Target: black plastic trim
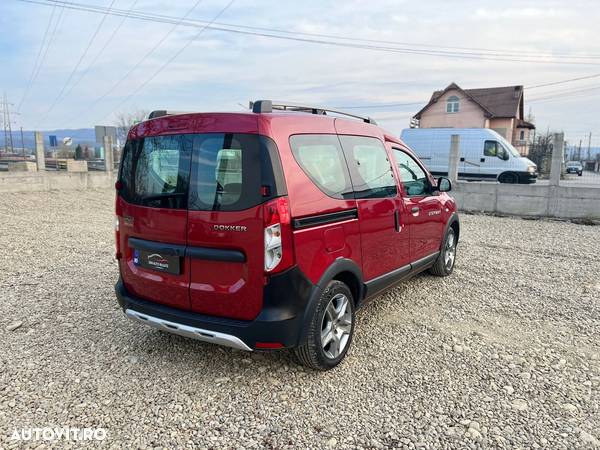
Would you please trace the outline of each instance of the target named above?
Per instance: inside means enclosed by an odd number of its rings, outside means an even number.
[[[354,219],[358,219],[358,211],[356,207],[351,209],[332,213],[328,213],[293,219],[293,225],[294,229],[301,229],[348,220]]]
[[[407,265],[377,277],[365,283],[366,287],[366,292],[365,297],[370,298],[383,291],[392,285],[405,279],[410,275],[411,269],[411,264]]]
[[[171,307],[137,298],[129,293],[125,287],[121,278],[116,282],[115,291],[119,305],[123,310],[132,309],[138,312],[169,321],[212,331],[224,333],[240,338],[247,345],[251,348],[255,348],[257,342],[267,342],[280,343],[288,349],[298,345],[310,299],[316,294],[320,297],[320,290],[317,286],[313,285],[298,267],[294,266],[286,271],[270,277],[268,284],[264,287],[262,311],[255,320],[246,321],[209,316]]]
[[[134,248],[140,250],[149,251],[159,253],[163,255],[178,256],[182,257],[185,256],[186,246],[184,245],[173,244],[157,242],[144,240],[139,238],[129,237],[128,242],[129,247]]]
[[[456,223],[458,227],[458,231],[456,237],[456,242],[458,243],[460,235],[460,224],[459,217],[457,212],[453,212],[449,219],[448,220],[445,226],[443,235],[442,236],[442,241],[440,245],[440,252],[444,244],[444,240],[448,230],[450,226],[454,223]]]
[[[187,247],[185,255],[193,259],[199,259],[216,261],[220,261],[242,263],[246,261],[246,255],[242,252],[237,250],[202,247]]]
[[[411,270],[412,272],[419,271],[424,268],[431,266],[436,260],[438,257],[440,252],[439,251],[418,260],[412,263],[411,264]]]
[[[187,256],[191,258],[218,261],[235,262],[242,263],[246,261],[246,256],[243,252],[236,250],[205,247],[186,247],[185,245],[171,244],[145,240],[132,237],[128,237],[128,243],[129,247],[141,250],[155,252],[163,255],[176,256]]]
[[[386,290],[392,286],[430,267],[436,260],[440,252],[439,251],[399,268],[370,280],[365,283],[366,292],[365,293],[365,299],[371,299],[378,294]]]

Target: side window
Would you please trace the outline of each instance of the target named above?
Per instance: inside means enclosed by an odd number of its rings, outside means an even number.
[[[430,187],[428,178],[426,173],[410,155],[398,149],[394,149],[394,157],[399,170],[400,181],[407,196],[419,196],[428,195],[430,192]]]
[[[145,206],[180,209],[186,207],[186,199],[189,174],[189,147],[185,143],[188,139],[183,136],[163,136],[161,137],[146,137],[139,146],[133,160],[133,198],[134,202]],[[129,170],[130,163],[126,155],[124,170]]]
[[[385,148],[379,139],[370,137],[340,135],[339,138],[342,144],[350,170],[351,178],[356,198],[380,198],[394,196],[398,193],[394,175]]]
[[[497,157],[498,155],[498,145],[497,141],[486,140],[484,143],[484,156]]]
[[[322,192],[331,197],[340,199],[353,198],[353,194],[345,158],[337,135],[294,135],[290,137],[290,144],[294,157],[304,172]]]

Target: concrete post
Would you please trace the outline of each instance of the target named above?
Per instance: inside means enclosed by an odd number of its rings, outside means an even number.
[[[41,132],[35,132],[35,147],[36,155],[37,171],[45,171],[45,160],[44,143],[43,136]]]
[[[105,170],[108,172],[114,172],[114,167],[113,148],[112,137],[105,135],[103,139],[104,150]]]
[[[453,185],[458,181],[458,171],[460,155],[460,135],[451,135],[451,143],[449,159],[448,173],[448,177]]]
[[[562,173],[562,166],[564,155],[564,133],[553,133],[552,143],[553,147],[552,150],[552,154],[550,176],[550,186],[559,186],[560,182],[560,178]]]

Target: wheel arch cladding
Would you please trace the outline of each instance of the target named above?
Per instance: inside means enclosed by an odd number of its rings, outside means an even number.
[[[300,334],[299,343],[306,335],[310,320],[315,311],[318,300],[329,284],[333,280],[341,281],[346,284],[355,298],[354,300],[355,308],[359,307],[365,292],[365,287],[361,270],[355,262],[346,258],[337,258],[325,271],[316,285],[312,293],[303,318],[302,332]]]
[[[460,233],[460,224],[457,212],[453,212],[451,216],[449,218],[445,226],[441,244],[440,249],[441,251],[441,249],[444,244],[445,237],[450,227],[452,227],[453,228],[456,235],[456,241],[458,242],[459,241]]]

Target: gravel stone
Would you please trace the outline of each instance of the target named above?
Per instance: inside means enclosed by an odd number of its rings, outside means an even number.
[[[430,449],[531,448],[554,449],[597,448],[600,426],[600,298],[597,279],[600,272],[600,227],[545,220],[537,221],[463,214],[455,272],[445,279],[422,274],[383,294],[357,313],[356,333],[347,359],[334,370],[320,374],[300,367],[288,352],[248,353],[215,346],[158,331],[127,320],[117,305],[113,288],[118,276],[113,244],[114,190],[90,190],[75,192],[3,194],[0,203],[0,331],[0,448],[81,448],[81,442],[11,441],[14,428],[51,426],[104,427],[108,433],[104,442],[85,444],[85,448],[205,449],[382,448]],[[23,323],[17,332],[7,331],[16,320]]]
[[[7,326],[6,327],[6,331],[8,331],[10,332],[15,330],[19,328],[23,325],[23,322],[21,321],[16,321],[11,323]]]

